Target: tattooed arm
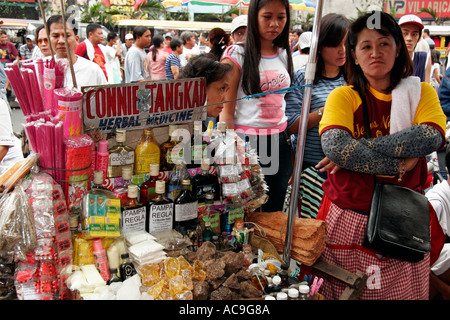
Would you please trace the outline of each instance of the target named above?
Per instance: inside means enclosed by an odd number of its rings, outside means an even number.
[[[400,158],[414,158],[424,156],[437,149],[442,143],[442,136],[438,130],[431,126],[424,124],[415,126],[394,134],[368,140],[363,138],[356,140],[345,130],[337,129],[330,129],[324,132],[321,137],[323,151],[328,158],[338,166],[352,171],[369,174],[397,175],[398,171]],[[408,143],[408,141],[414,141],[414,143]]]

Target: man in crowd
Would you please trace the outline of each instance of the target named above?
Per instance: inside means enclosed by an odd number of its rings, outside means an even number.
[[[121,53],[120,45],[119,45],[117,33],[113,32],[109,32],[107,38],[107,44],[105,48],[106,67],[108,76],[108,83],[113,84],[117,84],[122,82],[122,77],[120,65]]]
[[[25,60],[32,59],[34,52],[37,48],[36,44],[34,43],[35,39],[36,38],[32,35],[27,35],[26,38],[26,43],[21,46],[20,46],[19,50],[20,58],[21,60]]]
[[[125,43],[122,43],[121,46],[121,63],[123,64],[125,60],[127,53],[133,45],[134,40],[133,38],[133,34],[129,33],[128,32],[125,36]]]
[[[133,29],[134,45],[129,50],[126,56],[125,60],[124,69],[125,81],[126,83],[139,82],[146,81],[146,75],[144,67],[144,63],[146,56],[145,48],[149,46],[151,42],[151,34],[150,30],[146,27],[138,26]]]
[[[247,28],[248,16],[246,15],[240,15],[232,20],[231,35],[232,38],[234,43],[244,43],[245,41],[245,37]]]
[[[170,32],[169,32],[164,35],[164,41],[165,45],[163,49],[165,51],[169,53],[170,55],[172,52],[171,45],[171,41],[174,37],[172,33]]]
[[[73,64],[76,82],[78,88],[85,86],[103,85],[107,83],[105,75],[99,65],[89,60],[75,54],[75,49],[78,45],[79,37],[77,34],[77,29],[70,23],[66,22],[67,38],[67,43],[69,51],[66,50],[66,43],[62,15],[55,15],[48,18],[47,25],[49,29],[51,45],[57,58],[70,58]],[[65,77],[65,86],[70,88],[73,84],[71,71],[68,67]]]
[[[0,61],[4,66],[5,68],[7,63],[11,63],[19,60],[19,54],[15,46],[12,42],[8,41],[8,36],[6,32],[7,31],[1,30],[0,33]]]
[[[104,72],[106,79],[108,79],[106,68],[106,60],[104,51],[103,40],[103,33],[101,25],[93,23],[87,26],[86,31],[87,39],[77,45],[75,52],[76,55],[83,57],[98,64]]]
[[[196,42],[196,36],[195,32],[189,31],[185,31],[181,33],[180,38],[182,42],[183,46],[183,52],[180,56],[181,67],[184,67],[189,59],[192,57],[200,54],[200,51],[198,46]]]

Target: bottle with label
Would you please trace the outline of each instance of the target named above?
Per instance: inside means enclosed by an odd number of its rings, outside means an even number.
[[[104,172],[99,170],[98,171],[94,171],[94,176],[93,185],[91,189],[91,191],[100,190],[106,191],[107,194],[111,196],[112,192],[103,186],[104,178]]]
[[[150,164],[159,164],[160,160],[160,155],[161,151],[159,146],[156,142],[154,136],[152,128],[145,128],[143,134],[143,135],[135,149],[135,174],[145,174],[149,172]]]
[[[190,182],[190,175],[184,163],[181,163],[176,165],[172,171],[168,180],[167,193],[167,197],[172,200],[175,200],[179,194],[181,190],[181,183],[183,179],[189,180]]]
[[[117,144],[109,149],[108,150],[109,154],[108,169],[108,177],[120,177],[122,173],[122,167],[130,166],[133,172],[134,167],[135,153],[133,149],[125,144],[126,140],[126,130],[117,129],[116,132],[116,140]]]
[[[109,144],[108,140],[102,140],[98,142],[98,150],[96,154],[96,170],[99,170],[103,172],[103,177],[106,178],[108,174],[108,163],[109,159],[108,144]]]
[[[200,203],[204,203],[206,199],[206,193],[214,193],[214,200],[220,200],[220,196],[221,192],[220,188],[220,184],[217,176],[214,175],[209,172],[211,166],[207,162],[203,161],[201,167],[201,172],[195,176],[192,180],[192,190]]]
[[[207,193],[206,196],[205,204],[203,208],[199,210],[199,219],[204,223],[205,227],[208,222],[211,228],[214,233],[219,234],[221,233],[221,212],[217,210],[214,206],[214,194],[212,193]]]
[[[142,184],[140,186],[140,202],[144,204],[146,204],[156,196],[155,189],[159,174],[159,164],[152,163],[151,165],[150,163],[150,176],[148,180]]]
[[[184,235],[187,234],[187,230],[191,229],[195,229],[198,222],[198,202],[191,190],[191,181],[188,179],[182,179],[182,189],[180,193],[174,202],[174,211],[173,228],[177,231]]]
[[[191,138],[191,163],[187,165],[190,168],[196,168],[202,165],[202,160],[206,154],[207,142],[203,138],[202,125],[202,121],[194,121],[194,125],[193,134]]]
[[[125,253],[121,255],[122,263],[120,266],[120,276],[122,280],[123,281],[124,281],[129,278],[130,278],[136,274],[136,270],[134,266],[129,257],[129,253]]]
[[[146,207],[140,203],[137,199],[138,193],[138,189],[137,185],[131,184],[128,187],[128,199],[122,208],[121,232],[125,233],[128,232],[145,231],[146,225]]]
[[[148,202],[147,209],[147,214],[146,231],[150,233],[155,232],[169,230],[173,229],[173,201],[165,197],[165,181],[159,179],[156,183],[156,189],[155,187],[156,196]]]
[[[178,128],[178,126],[176,125],[169,125],[169,135],[168,140],[161,144],[161,158],[160,156],[161,171],[168,171],[173,170],[175,164],[172,157],[172,149],[180,142],[178,138],[174,133]]]
[[[130,167],[123,167],[122,170],[122,182],[113,188],[113,192],[115,196],[116,197],[120,199],[121,205],[121,206],[125,206],[124,205],[128,199],[128,187],[131,183],[132,177],[132,168]]]
[[[93,240],[93,253],[95,261],[96,267],[105,282],[109,280],[110,276],[107,259],[106,253],[102,243],[102,240],[99,238]]]
[[[300,285],[298,291],[299,289],[299,296],[298,300],[308,300],[310,299],[309,295],[310,289],[308,285]]]

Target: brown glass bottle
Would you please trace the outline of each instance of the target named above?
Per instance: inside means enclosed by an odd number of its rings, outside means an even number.
[[[182,188],[180,193],[174,202],[174,209],[173,228],[177,231],[184,235],[191,229],[195,229],[198,223],[198,202],[191,190],[191,181],[188,179],[182,179]]]
[[[165,197],[165,181],[161,180],[156,181],[156,186],[155,190],[156,194],[154,198],[147,203],[147,208],[146,231],[150,233],[155,232],[169,230],[173,229],[173,201]]]

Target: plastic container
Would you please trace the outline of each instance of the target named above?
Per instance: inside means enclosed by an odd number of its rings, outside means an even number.
[[[109,144],[108,140],[102,140],[98,142],[98,147],[96,163],[96,170],[98,171],[102,171],[103,173],[103,177],[106,178],[108,173],[108,163],[109,159],[108,144]]]
[[[309,295],[310,289],[308,285],[300,285],[299,288],[299,296],[298,300],[309,300]]]
[[[103,247],[102,240],[100,239],[94,239],[93,242],[93,251],[96,267],[103,279],[107,282],[110,278],[110,276],[108,264],[106,253]]]

